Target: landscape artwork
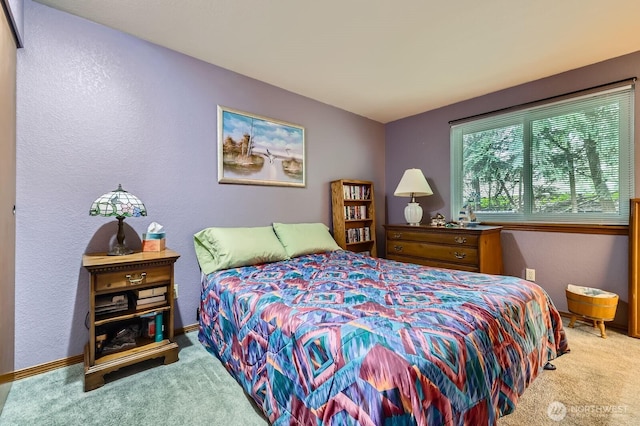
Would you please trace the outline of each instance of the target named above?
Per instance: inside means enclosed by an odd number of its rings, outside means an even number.
[[[305,151],[304,128],[296,125],[218,106],[218,182],[229,183],[305,187]]]

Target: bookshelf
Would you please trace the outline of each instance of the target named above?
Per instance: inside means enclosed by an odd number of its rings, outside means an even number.
[[[164,365],[177,361],[179,348],[174,339],[174,265],[180,254],[168,249],[158,252],[140,252],[122,256],[109,256],[104,253],[88,254],[83,255],[83,265],[90,273],[89,311],[87,319],[87,325],[89,329],[89,341],[85,347],[84,362],[84,390],[89,391],[105,385],[104,376],[123,367],[154,358],[164,357]]]
[[[375,257],[377,256],[376,231],[374,192],[374,186],[371,181],[343,179],[331,182],[332,213],[334,238],[341,248],[355,252],[363,252]]]

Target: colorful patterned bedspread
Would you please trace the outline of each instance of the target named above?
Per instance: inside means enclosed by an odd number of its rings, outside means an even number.
[[[304,256],[286,261],[214,272],[203,280],[199,339],[210,352],[217,356],[274,425],[494,425],[499,417],[513,411],[519,398],[548,361],[568,350],[560,316],[546,293],[539,286],[514,277],[496,276],[425,267],[369,257],[346,251]]]

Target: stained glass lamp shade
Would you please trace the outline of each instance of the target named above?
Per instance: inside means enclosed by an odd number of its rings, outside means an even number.
[[[146,208],[140,199],[126,191],[119,185],[117,189],[101,196],[93,202],[90,211],[91,216],[117,217],[118,222],[117,244],[107,253],[110,255],[124,255],[133,253],[133,251],[126,246],[124,242],[125,237],[123,225],[123,222],[126,217],[132,217],[147,216]]]

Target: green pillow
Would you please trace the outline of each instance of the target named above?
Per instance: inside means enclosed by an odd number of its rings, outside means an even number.
[[[335,241],[329,232],[329,228],[322,223],[303,223],[293,224],[273,223],[273,228],[278,238],[284,247],[288,256],[291,258],[307,254],[319,253],[323,252],[339,250],[341,249]]]
[[[195,252],[202,272],[206,274],[219,270],[237,267],[284,260],[289,259],[281,243],[274,233],[273,228],[269,227],[228,228],[216,227],[207,228],[194,235]]]

